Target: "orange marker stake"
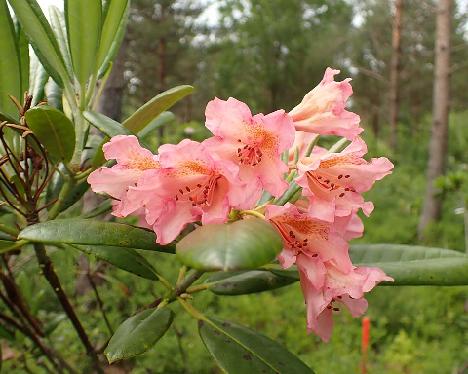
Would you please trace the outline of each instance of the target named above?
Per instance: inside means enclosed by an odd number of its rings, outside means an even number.
[[[368,351],[370,340],[370,330],[371,322],[369,317],[366,317],[362,318],[362,325],[361,348],[362,357],[361,366],[361,372],[362,374],[366,374],[367,372],[367,367]]]

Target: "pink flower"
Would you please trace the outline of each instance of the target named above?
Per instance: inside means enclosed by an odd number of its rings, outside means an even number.
[[[294,136],[294,127],[291,119],[282,109],[266,115],[260,114],[253,116],[248,106],[242,102],[230,97],[227,101],[216,98],[208,103],[206,110],[206,126],[216,136],[206,141],[206,145],[222,159],[234,161],[240,167],[240,178],[247,183],[244,195],[247,198],[239,208],[243,209],[250,208],[259,199],[263,188],[275,196],[279,196],[288,188],[288,184],[284,181],[284,173],[288,171],[288,166],[280,159],[281,153],[289,149],[293,142]]]
[[[186,139],[175,145],[166,144],[159,148],[159,155],[161,168],[143,174],[139,180],[137,186],[130,188],[124,212],[128,214],[143,206],[145,207],[147,223],[152,226],[157,235],[157,242],[163,244],[172,242],[184,227],[189,223],[201,220],[203,224],[226,222],[230,208],[244,199],[243,190],[244,184],[238,179],[238,166],[229,161],[213,159],[204,144]]]
[[[315,139],[319,135],[312,133],[300,131],[295,131],[295,135],[293,144],[290,151],[289,158],[289,166],[292,167],[294,166],[294,162],[293,164],[295,153],[297,152],[299,160],[306,156],[306,153],[310,145]],[[314,150],[319,147],[315,146]]]
[[[344,305],[349,309],[353,317],[361,316],[367,309],[367,302],[364,298],[364,293],[369,291],[378,283],[382,281],[394,281],[381,270],[377,268],[367,267],[353,267],[351,271],[345,273],[339,269],[331,262],[322,262],[312,259],[307,254],[302,254],[298,257],[297,264],[299,272],[301,285],[306,303],[307,309],[307,328],[321,337],[325,342],[329,341],[332,331],[333,322],[332,318],[333,312],[339,312],[339,305]],[[320,274],[319,278],[316,274]]]
[[[306,254],[311,260],[315,258],[321,262],[326,261],[333,261],[338,267],[344,271],[351,271],[352,265],[348,253],[348,244],[343,238],[344,232],[340,232],[336,230],[346,230],[347,226],[343,221],[338,224],[322,221],[311,217],[306,211],[302,211],[292,204],[288,203],[284,206],[267,205],[265,213],[265,217],[269,220],[282,236],[284,247],[278,258],[283,267],[287,268],[294,264],[301,254]]]
[[[156,169],[160,168],[158,156],[154,155],[148,150],[141,147],[136,136],[119,135],[114,137],[107,143],[103,144],[103,149],[106,160],[110,160],[115,159],[118,163],[110,168],[102,167],[91,173],[87,180],[90,185],[92,190],[97,193],[104,192],[118,201],[114,203],[113,210],[113,214],[122,218],[123,215],[121,210],[129,187],[135,185],[138,179],[145,170]]]
[[[369,190],[376,181],[391,173],[394,165],[385,157],[375,158],[368,162],[362,157],[367,151],[367,147],[364,141],[358,137],[340,153],[333,153],[313,154],[309,157],[302,159],[298,164],[299,175],[295,182],[303,188],[303,195],[309,198],[311,215],[316,218],[332,222],[335,216],[348,216],[360,207],[367,216],[373,211],[373,204],[365,201],[361,194]]]
[[[308,93],[298,105],[288,113],[293,119],[296,130],[305,131],[320,134],[327,134],[343,136],[350,140],[354,138],[364,130],[359,125],[360,119],[358,115],[345,110],[346,101],[352,93],[352,88],[349,83],[350,77],[340,82],[334,82],[334,76],[341,71],[327,68],[321,83]]]

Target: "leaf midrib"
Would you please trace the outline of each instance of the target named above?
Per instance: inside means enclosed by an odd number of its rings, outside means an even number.
[[[279,372],[279,369],[278,369],[271,364],[264,358],[260,356],[254,351],[253,351],[248,347],[241,342],[236,338],[231,335],[224,330],[218,327],[215,322],[214,322],[208,318],[204,320],[211,325],[216,329],[221,332],[226,336],[228,337],[247,351],[251,353],[267,366],[273,370],[274,371]]]

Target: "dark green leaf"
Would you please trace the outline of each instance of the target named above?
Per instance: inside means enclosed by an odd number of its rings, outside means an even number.
[[[97,258],[107,262],[121,269],[149,280],[158,280],[158,277],[154,268],[147,260],[134,249],[121,247],[111,246],[85,245],[73,245],[73,247],[89,255],[93,255]]]
[[[19,66],[21,79],[20,84],[20,99],[22,99],[21,95],[29,89],[29,71],[30,67],[29,48],[29,42],[19,22],[16,22],[16,28],[19,62]]]
[[[97,55],[97,67],[101,67],[110,51],[113,43],[115,43],[119,35],[118,31],[122,23],[125,23],[125,19],[129,2],[129,0],[114,0],[108,2],[106,7],[102,29],[99,49]]]
[[[32,108],[26,112],[25,116],[28,126],[46,148],[49,154],[54,158],[60,160],[69,161],[73,154],[75,143],[75,134],[72,122],[61,112],[54,108],[47,106],[41,106]]]
[[[215,274],[206,280],[207,283],[215,283],[208,288],[215,294],[224,295],[238,295],[254,293],[270,290],[285,286],[294,282],[296,280],[278,276],[268,271],[256,270],[251,271],[237,272],[220,272]]]
[[[28,240],[34,242],[42,242],[48,244],[61,244],[59,243],[75,244],[105,245],[158,251],[170,253],[174,251],[174,245],[170,245],[162,246],[155,243],[155,236],[153,232],[126,224],[110,222],[104,222],[88,219],[71,218],[69,219],[61,219],[40,223],[27,227],[20,233],[19,238]]]
[[[40,7],[35,0],[8,0],[22,26],[25,33],[28,37],[34,49],[42,64],[57,83],[61,84],[63,80],[69,81],[66,68],[53,32]]]
[[[119,123],[108,117],[100,113],[95,112],[91,111],[84,111],[83,115],[87,121],[88,121],[95,127],[100,131],[109,137],[113,137],[119,135],[132,135],[133,133],[125,127]]]
[[[72,187],[70,191],[65,197],[61,203],[59,211],[61,212],[64,211],[73,205],[81,199],[85,193],[89,190],[90,186],[87,182],[88,181],[83,181],[83,182],[76,184]]]
[[[91,0],[65,0],[64,5],[69,45],[75,74],[83,91],[85,90],[88,79],[97,70],[96,63],[96,56],[98,52],[100,37],[101,39],[101,1]]]
[[[19,65],[18,47],[16,42],[17,38],[7,4],[5,0],[0,0],[0,45],[1,57],[0,70],[0,111],[6,115],[14,118],[18,118],[18,110],[14,104],[10,99],[8,95],[15,96],[21,100],[21,77]]]
[[[127,119],[123,123],[123,125],[133,132],[139,132],[147,125],[159,115],[174,105],[178,101],[187,95],[193,92],[193,87],[188,85],[181,85],[157,95],[141,107]]]
[[[174,314],[169,308],[164,308],[159,310],[153,309],[148,309],[133,316],[124,321],[118,328],[110,340],[108,345],[104,353],[110,363],[142,354],[151,348],[166,332],[170,326],[174,318]]]
[[[227,373],[273,373],[275,374],[282,373],[286,374],[313,373],[301,360],[278,343],[263,335],[257,333],[243,326],[213,318],[199,321],[199,333],[208,351],[213,357],[218,365]]]
[[[231,270],[253,269],[272,261],[282,249],[282,242],[281,238],[274,228],[264,220],[256,218],[252,218],[225,224],[212,224],[199,227],[181,240],[177,245],[177,255],[180,261],[186,265],[196,269],[209,271],[216,270],[226,271]]]

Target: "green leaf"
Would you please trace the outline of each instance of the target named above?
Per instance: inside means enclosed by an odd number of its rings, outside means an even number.
[[[0,62],[0,112],[6,115],[14,118],[18,118],[18,110],[14,104],[10,99],[8,95],[14,96],[22,100],[21,85],[21,77],[19,65],[19,52],[16,34],[7,4],[5,0],[0,0],[0,49],[1,53]]]
[[[99,67],[98,77],[101,78],[105,76],[109,72],[112,67],[112,63],[116,56],[119,50],[125,36],[127,24],[129,19],[129,14],[130,6],[127,6],[117,30],[111,45],[106,54],[103,61]],[[107,1],[105,7],[105,13],[107,17],[107,12],[111,2]]]
[[[71,57],[68,42],[67,35],[66,24],[63,13],[55,6],[50,6],[49,9],[50,19],[52,30],[54,31],[58,44],[61,55],[63,57],[66,68],[68,72],[69,76],[73,76],[73,70]]]
[[[234,272],[219,272],[210,277],[205,282],[214,284],[208,288],[214,293],[221,295],[240,295],[254,293],[271,290],[285,286],[294,282],[296,280],[276,275],[268,271],[258,270],[252,270],[254,271]]]
[[[90,186],[87,182],[88,181],[84,181],[82,182],[74,185],[66,196],[61,203],[59,210],[60,212],[64,211],[79,201],[88,190],[89,190]]]
[[[66,68],[56,39],[52,30],[40,7],[35,0],[8,0],[22,26],[24,31],[28,38],[42,64],[48,72],[59,85],[64,81],[69,81]]]
[[[199,227],[181,240],[177,245],[177,257],[182,263],[195,269],[208,271],[219,270],[227,271],[232,270],[253,269],[272,261],[282,249],[282,242],[281,238],[274,228],[264,220],[256,218],[250,218],[232,223],[222,224],[212,224]]]
[[[351,245],[350,255],[353,262],[357,266],[368,266],[379,267],[395,280],[394,282],[384,282],[380,285],[398,286],[407,285],[438,285],[442,286],[461,285],[468,285],[468,256],[460,252],[447,249],[418,246],[391,244],[360,244],[362,245]],[[296,268],[292,268],[287,270],[275,269],[270,269],[274,274],[292,279],[299,280],[298,274]]]
[[[65,0],[64,5],[68,36],[69,45],[75,74],[83,91],[85,90],[88,79],[97,70],[96,63],[96,54],[98,53],[99,43],[101,36],[101,1],[91,0]]]
[[[20,81],[20,100],[24,92],[28,90],[29,86],[29,70],[30,66],[29,49],[29,42],[20,24],[16,21],[16,28],[18,51],[19,67],[21,80]]]
[[[263,335],[257,333],[243,326],[213,318],[199,321],[199,332],[205,346],[216,362],[226,373],[244,373],[248,374],[253,373],[282,373],[286,374],[313,373],[313,371],[308,367],[298,358],[278,343]]]
[[[27,242],[24,240],[15,241],[5,240],[0,240],[0,254],[3,253],[5,253],[18,248],[26,244]]]
[[[110,340],[104,353],[110,363],[142,354],[151,348],[166,332],[172,323],[175,314],[169,309],[165,308],[157,310],[153,308],[145,310],[125,320],[118,328]]]
[[[46,148],[48,152],[53,158],[67,162],[70,160],[73,154],[75,143],[75,134],[73,124],[63,113],[52,107],[46,106],[33,107],[25,113],[25,116],[28,126]]]
[[[129,4],[129,0],[114,0],[108,2],[105,11],[104,20],[102,28],[100,43],[97,55],[97,67],[101,67],[106,59],[106,57],[112,49],[112,44],[115,43],[119,36],[119,28],[125,21],[126,16]]]
[[[32,107],[37,105],[44,97],[44,92],[45,86],[48,80],[49,76],[35,54],[32,54],[30,61],[30,72],[29,93],[33,96],[31,104]]]
[[[188,85],[181,85],[157,95],[138,109],[127,119],[123,122],[123,126],[134,132],[139,132],[154,119],[163,112],[170,108],[178,101],[187,95],[193,92],[193,87]]]
[[[113,137],[119,135],[132,135],[133,133],[125,127],[119,123],[108,117],[100,113],[95,112],[91,111],[84,111],[83,114],[86,120],[100,131],[109,137]]]
[[[176,117],[175,116],[172,112],[165,111],[158,116],[145,127],[140,131],[137,134],[140,139],[145,139],[149,136],[153,134],[155,134],[155,130],[158,128],[165,126],[172,122],[174,122]]]
[[[52,79],[49,79],[49,80],[44,88],[45,94],[47,101],[48,105],[53,107],[59,110],[62,110],[62,90],[58,84]]]
[[[156,272],[152,265],[141,255],[136,250],[129,248],[110,246],[86,245],[73,245],[73,247],[89,255],[93,255],[99,259],[107,262],[117,267],[118,268],[146,279],[157,281],[158,277]]]
[[[405,245],[385,244],[363,245],[353,245],[351,251],[351,257],[354,263],[361,265],[376,266],[380,268],[390,276],[394,278],[395,282],[386,282],[385,285],[468,285],[468,256],[460,252],[439,248]]]
[[[155,243],[155,237],[154,233],[148,230],[121,223],[109,222],[104,222],[88,219],[71,218],[69,219],[59,219],[36,224],[25,228],[20,234],[18,238],[28,240],[34,242],[40,242],[48,244],[77,244],[104,245],[174,253],[174,245],[169,245],[163,246]]]

